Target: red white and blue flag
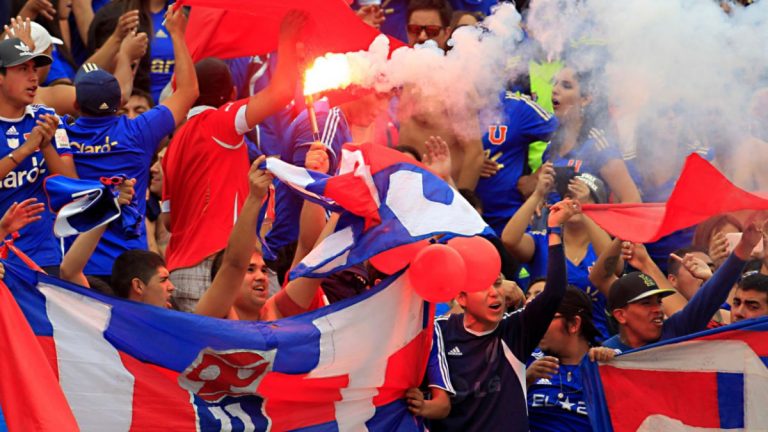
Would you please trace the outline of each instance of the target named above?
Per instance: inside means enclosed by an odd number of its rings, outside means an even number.
[[[597,364],[585,361],[582,365],[589,414],[594,430],[607,432],[642,431],[768,431],[768,368],[768,316],[659,343],[620,355],[610,362]]]
[[[420,163],[400,152],[380,145],[365,143],[360,145],[346,144],[343,148],[337,175],[330,176],[297,167],[274,158],[267,159],[266,167],[279,179],[305,198],[323,205],[333,211],[345,209],[334,232],[313,249],[291,273],[291,277],[322,277],[367,260],[371,257],[392,248],[442,234],[464,236],[493,235],[492,231],[477,212],[458,192]]]
[[[420,385],[430,349],[433,311],[400,276],[394,276],[367,293],[310,313],[273,322],[241,322],[202,317],[115,298],[29,270],[7,266],[4,282],[0,282],[0,410],[0,430],[111,431],[256,431],[421,430],[402,399],[406,389]]]

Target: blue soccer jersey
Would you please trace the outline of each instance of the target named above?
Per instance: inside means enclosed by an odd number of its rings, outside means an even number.
[[[593,128],[588,131],[584,140],[566,154],[561,156],[550,144],[542,158],[546,161],[551,161],[555,167],[573,167],[576,174],[587,173],[591,174],[602,179],[600,172],[603,167],[611,160],[622,160],[622,156],[618,149],[607,140],[604,130]],[[552,191],[547,202],[554,203],[562,199],[557,191]]]
[[[578,365],[565,365],[561,364],[557,373],[549,379],[542,378],[533,383],[528,389],[527,398],[530,429],[531,432],[588,432],[592,431],[587,412],[580,369]],[[533,354],[527,366],[546,354],[537,349]]]
[[[486,178],[480,178],[476,188],[476,193],[483,203],[483,216],[499,236],[509,219],[523,203],[524,198],[517,188],[517,182],[523,174],[527,161],[529,144],[536,141],[548,141],[558,126],[557,119],[526,96],[508,92],[503,100],[504,118],[503,124],[490,125],[482,140],[485,156],[499,164],[499,171],[493,176]]]
[[[155,104],[159,103],[160,94],[171,78],[173,74],[175,66],[175,59],[172,42],[168,31],[163,24],[164,20],[165,9],[159,12],[151,14],[154,34],[152,35],[150,47],[150,83],[151,93]]]
[[[606,310],[607,299],[598,289],[593,286],[589,280],[589,272],[596,262],[598,257],[591,244],[589,244],[586,255],[578,265],[566,259],[568,282],[588,294],[593,301],[593,323],[600,334],[602,340],[607,339],[610,335]],[[534,239],[535,251],[528,268],[533,279],[545,276],[547,261],[548,249],[546,232],[527,232]]]
[[[303,201],[301,197],[291,191],[289,187],[278,181],[276,186],[275,205],[276,218],[266,240],[271,249],[275,251],[297,240],[299,229],[299,218]],[[329,109],[327,103],[318,101],[315,105],[318,126],[322,141],[328,150],[330,166],[329,173],[335,173],[341,154],[342,145],[353,141],[350,128],[342,112],[338,107]],[[306,110],[303,110],[291,124],[286,134],[286,144],[281,155],[282,160],[297,166],[304,166],[306,155],[313,140],[310,122]]]
[[[66,127],[72,142],[72,148],[79,176],[84,179],[98,180],[102,177],[123,174],[130,178],[136,178],[134,203],[139,214],[144,216],[146,207],[146,191],[148,187],[150,165],[154,154],[161,140],[175,129],[175,122],[171,112],[167,107],[160,105],[131,120],[124,116],[90,117],[81,117],[73,124]],[[114,259],[126,250],[147,248],[145,225],[140,223],[138,236],[123,228],[122,218],[111,222],[85,269],[85,274],[102,275],[110,275]]]
[[[0,188],[0,215],[4,213],[13,203],[34,197],[41,203],[47,202],[43,187],[43,179],[50,174],[42,154],[39,150],[21,161],[18,156],[19,164],[3,178]],[[54,216],[48,209],[46,204],[46,209],[41,215],[41,220],[30,224],[19,231],[20,236],[14,244],[40,266],[58,266],[63,258],[60,243],[53,235]],[[53,109],[40,105],[28,105],[22,118],[12,119],[0,117],[0,132],[5,139],[0,146],[0,157],[4,157],[24,144],[40,116],[44,114],[56,115]],[[52,143],[60,155],[70,155],[70,144],[65,130],[60,122]],[[10,253],[9,262],[24,265],[18,258]]]

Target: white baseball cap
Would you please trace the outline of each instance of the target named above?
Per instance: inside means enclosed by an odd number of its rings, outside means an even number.
[[[63,45],[63,41],[61,39],[51,36],[49,32],[42,26],[32,20],[31,25],[31,36],[35,45],[34,53],[41,53],[50,47],[50,44]]]

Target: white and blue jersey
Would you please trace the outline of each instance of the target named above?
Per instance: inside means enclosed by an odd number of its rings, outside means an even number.
[[[604,340],[611,336],[608,325],[608,318],[606,313],[607,299],[589,280],[589,273],[599,257],[590,243],[587,249],[587,253],[578,265],[566,258],[566,264],[568,279],[568,283],[585,292],[592,299],[593,309],[592,319],[594,325],[600,334],[599,341]],[[548,241],[546,232],[539,231],[533,232],[528,231],[535,243],[535,252],[529,264],[529,271],[532,279],[545,276],[548,257]]]
[[[175,66],[175,59],[172,42],[168,31],[163,24],[164,20],[165,8],[159,12],[151,14],[153,33],[150,46],[150,87],[153,100],[155,104],[159,104],[159,98],[160,94],[171,78],[173,74]]]
[[[275,251],[298,240],[299,226],[299,217],[304,200],[298,195],[291,191],[289,187],[276,181],[275,208],[276,218],[272,228],[266,238],[269,247]],[[353,141],[350,128],[342,112],[338,107],[330,108],[327,103],[320,101],[315,104],[317,121],[321,136],[321,142],[327,147],[329,158],[329,175],[336,172],[341,153],[342,145]],[[313,141],[313,136],[307,111],[303,110],[291,124],[286,134],[286,145],[283,149],[281,156],[282,160],[297,166],[304,167],[306,155]]]
[[[23,160],[17,156],[19,164],[3,178],[0,184],[0,214],[4,214],[13,203],[34,197],[41,203],[47,202],[43,187],[43,179],[50,174],[42,154],[39,150]],[[42,267],[59,265],[62,259],[62,251],[58,241],[53,234],[53,224],[55,216],[51,213],[47,205],[39,221],[29,224],[18,232],[20,236],[14,243],[37,264]],[[42,105],[27,105],[23,117],[14,119],[0,117],[0,133],[4,139],[0,147],[0,157],[4,157],[24,144],[40,116],[44,114],[56,115],[54,110]],[[70,146],[67,134],[60,122],[52,143],[60,155],[71,155]],[[9,253],[9,262],[23,265],[21,260]]]
[[[104,176],[109,177],[122,173],[129,178],[136,178],[134,202],[139,215],[144,216],[146,207],[146,194],[150,175],[149,170],[152,159],[161,140],[175,129],[175,122],[171,112],[167,107],[160,105],[131,120],[124,116],[90,117],[81,117],[73,124],[66,127],[71,140],[72,149],[79,176],[84,179],[97,180]],[[114,259],[126,250],[148,248],[144,223],[139,224],[138,237],[124,231],[122,220],[118,219],[109,225],[85,269],[85,274],[100,275],[110,275]]]
[[[582,379],[579,365],[568,365],[560,364],[559,371],[549,379],[542,378],[533,383],[528,389],[527,397],[530,432],[591,432],[592,428],[589,421],[583,389]],[[533,354],[527,365],[542,357],[544,353],[537,349]]]
[[[524,198],[517,188],[518,179],[523,175],[528,159],[528,150],[530,143],[538,141],[548,141],[558,126],[557,119],[533,101],[528,96],[507,92],[503,101],[504,118],[503,123],[490,125],[482,140],[486,158],[493,160],[499,165],[499,171],[491,177],[479,179],[475,192],[483,203],[483,216],[499,236],[509,219],[524,202]]]

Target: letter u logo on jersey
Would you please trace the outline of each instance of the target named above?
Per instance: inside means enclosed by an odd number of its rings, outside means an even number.
[[[489,142],[494,145],[499,145],[505,142],[507,134],[508,127],[505,125],[500,125],[498,126],[494,125],[489,127]]]

